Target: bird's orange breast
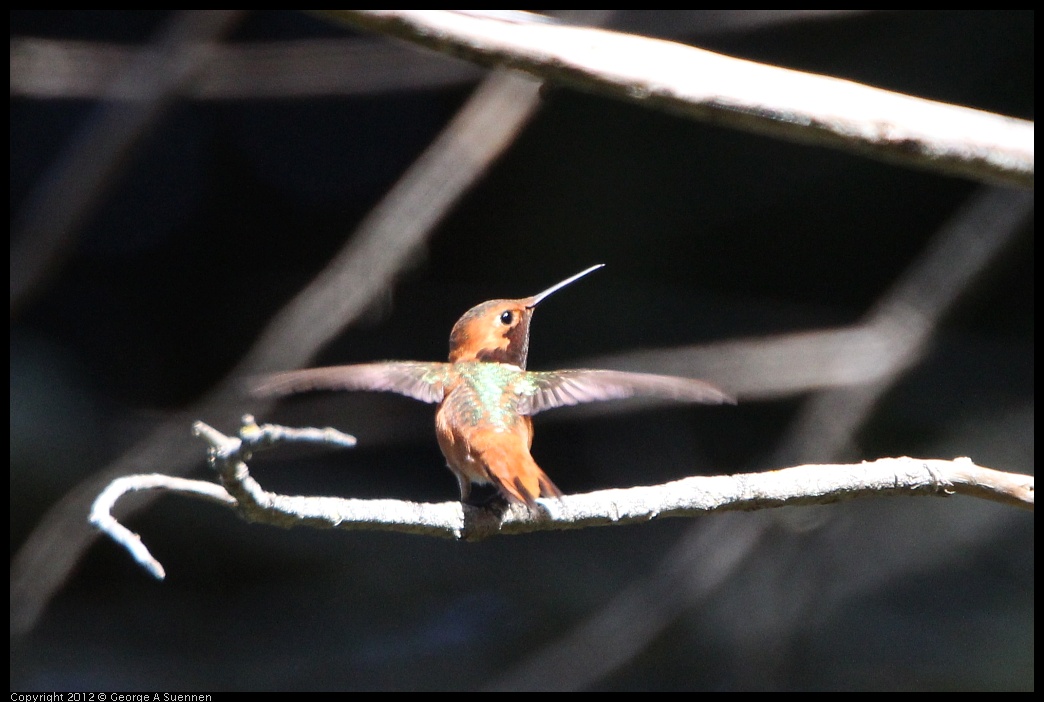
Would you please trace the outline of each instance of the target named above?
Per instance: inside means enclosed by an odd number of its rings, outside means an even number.
[[[472,387],[466,380],[460,379],[449,391],[436,412],[436,429],[438,441],[449,467],[458,477],[463,492],[470,483],[487,484],[492,482],[508,499],[533,505],[537,497],[561,495],[560,491],[534,461],[530,453],[533,435],[531,418],[512,412],[505,413],[503,407],[485,407],[481,397],[483,390]]]

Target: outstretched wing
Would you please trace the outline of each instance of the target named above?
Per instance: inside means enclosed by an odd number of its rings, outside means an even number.
[[[250,384],[251,393],[257,396],[281,396],[308,391],[327,390],[394,392],[429,403],[437,403],[443,399],[445,378],[448,364],[400,361],[387,361],[375,363],[327,367],[281,372],[253,379]]]
[[[570,370],[527,373],[527,387],[522,390],[518,406],[520,414],[531,415],[553,408],[583,403],[635,397],[655,397],[687,402],[711,404],[735,404],[735,400],[716,387],[704,381],[680,377],[606,370]]]

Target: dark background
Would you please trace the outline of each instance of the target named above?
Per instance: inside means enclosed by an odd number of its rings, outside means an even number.
[[[609,689],[1033,689],[1033,514],[972,499],[890,499],[494,539],[474,544],[377,533],[279,529],[247,524],[220,507],[173,495],[128,520],[168,571],[166,582],[154,582],[111,542],[97,540],[28,633],[12,625],[12,690],[473,689],[486,686]],[[323,349],[315,364],[444,357],[449,329],[463,311],[486,298],[527,296],[595,262],[608,266],[544,304],[534,320],[530,368],[569,367],[595,356],[841,326],[859,322],[961,206],[985,185],[696,122],[560,87],[548,87],[540,110],[513,145],[441,223],[422,251],[362,319]],[[323,268],[361,220],[467,99],[483,71],[435,54],[388,43],[416,61],[458,65],[461,77],[428,85],[250,99],[180,98],[158,117],[69,242],[60,265],[11,320],[11,557],[60,498],[203,394],[231,370],[273,314]],[[852,13],[800,15],[633,12],[614,15],[609,27],[684,41],[719,52],[1033,120],[1034,16],[1023,12]],[[842,455],[806,456],[806,460],[970,456],[980,464],[1025,474],[1033,471],[1033,246],[1031,221],[948,313],[926,356],[891,389]],[[734,408],[662,408],[595,416],[569,411],[538,417],[534,457],[566,493],[766,468],[811,391],[774,399],[751,397]],[[260,418],[301,425],[336,426],[361,438],[354,452],[290,451],[256,458],[251,469],[265,488],[293,493],[451,501],[458,490],[435,444],[430,407],[398,397],[362,395],[294,399]],[[97,116],[97,99],[35,95],[11,89],[11,231],[76,132]],[[144,46],[171,17],[156,12],[12,12],[11,36]],[[379,41],[309,15],[268,11],[247,15],[224,39],[236,43],[323,39]],[[589,660],[607,667],[591,680],[577,674]],[[346,60],[344,72],[364,75],[375,67]],[[138,471],[166,472],[162,461]]]

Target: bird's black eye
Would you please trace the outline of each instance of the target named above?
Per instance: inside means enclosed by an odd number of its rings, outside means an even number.
[[[500,320],[502,324],[506,325],[510,325],[514,320],[514,315],[513,311],[504,311],[500,316]]]

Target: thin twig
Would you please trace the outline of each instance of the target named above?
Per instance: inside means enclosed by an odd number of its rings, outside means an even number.
[[[130,492],[159,489],[202,497],[235,506],[236,502],[221,485],[204,481],[192,480],[161,474],[142,474],[122,477],[115,480],[98,496],[92,506],[89,522],[126,549],[138,563],[157,579],[162,580],[165,576],[165,570],[142,543],[140,536],[119,523],[111,513],[117,499]]]

